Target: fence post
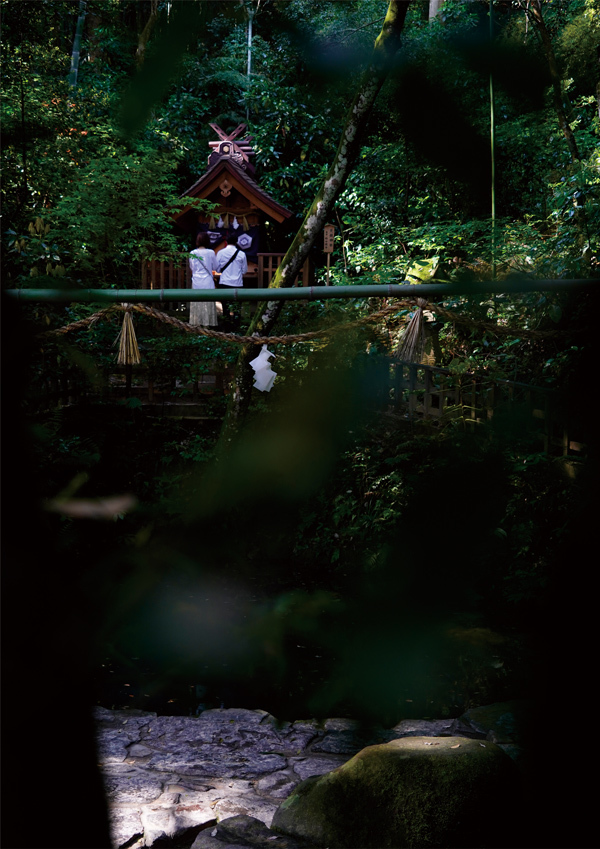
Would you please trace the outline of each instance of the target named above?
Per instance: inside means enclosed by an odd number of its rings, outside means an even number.
[[[424,418],[426,419],[430,417],[431,405],[431,399],[432,375],[430,369],[426,366],[424,366],[424,384],[425,386],[423,403],[424,407]]]
[[[409,418],[412,419],[416,410],[416,397],[415,393],[417,380],[417,365],[413,363],[409,363]]]
[[[257,284],[257,288],[264,288],[264,258],[263,254],[259,253],[257,257],[258,261],[257,270],[257,277],[258,275]]]

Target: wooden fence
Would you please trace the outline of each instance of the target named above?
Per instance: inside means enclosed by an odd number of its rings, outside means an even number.
[[[283,258],[284,254],[280,253],[258,253],[258,266],[257,271],[258,279],[257,288],[268,287],[273,277]],[[309,286],[313,284],[314,278],[314,269],[310,260],[307,258],[294,285]]]
[[[166,260],[144,260],[141,264],[141,289],[152,289],[191,288],[192,280],[188,254],[182,254]],[[244,285],[250,288],[259,288],[268,287],[285,254],[281,253],[269,252],[271,253],[259,253],[257,257],[258,262],[249,266],[249,271],[244,276]],[[307,259],[294,285],[308,286],[313,284],[314,272],[311,261]],[[179,313],[189,310],[189,305],[175,302],[165,302],[161,305],[164,310]]]
[[[568,417],[559,404],[558,393],[554,390],[513,381],[497,379],[493,380],[486,375],[470,374],[457,375],[443,368],[396,360],[388,360],[389,370],[385,367],[383,380],[379,388],[379,403],[386,401],[397,411],[403,411],[409,420],[418,419],[437,421],[460,420],[464,428],[475,429],[485,423],[490,423],[494,417],[508,413],[521,415],[524,427],[531,428],[539,434],[541,450],[549,453],[578,454],[585,448],[582,444],[570,438]]]
[[[497,418],[509,414],[513,422],[525,432],[534,432],[539,439],[540,450],[550,454],[581,455],[586,447],[571,436],[567,400],[554,390],[507,380],[493,380],[482,374],[454,374],[447,369],[381,357],[367,357],[364,378],[370,408],[390,411],[405,416],[408,421],[426,420],[439,425],[455,420],[465,429],[475,430]],[[128,382],[125,367],[115,365],[106,373],[107,383],[100,391],[88,387],[79,369],[73,368],[59,378],[51,373],[39,388],[41,402],[50,408],[95,399],[100,395],[106,401],[122,394],[132,377],[134,385],[125,394],[134,394],[152,405],[178,394],[176,378],[166,369],[164,374],[149,375],[145,365],[131,369]],[[218,392],[224,392],[233,373],[216,362],[199,384],[191,384],[183,394],[195,403],[207,388]]]
[[[192,278],[188,255],[182,255],[178,257],[171,258],[167,261],[151,260],[144,260],[141,264],[141,289],[151,289],[190,288]]]

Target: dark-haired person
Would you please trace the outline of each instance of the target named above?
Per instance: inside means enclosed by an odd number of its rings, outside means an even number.
[[[215,289],[213,273],[216,269],[216,254],[210,247],[210,238],[206,232],[200,232],[196,238],[196,249],[191,251],[189,262],[192,273],[192,289]],[[190,325],[196,325],[212,326],[217,325],[217,315],[216,302],[190,302]]]

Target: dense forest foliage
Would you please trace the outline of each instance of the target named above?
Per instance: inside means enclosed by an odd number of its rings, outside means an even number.
[[[66,2],[3,2],[3,114],[5,275],[24,286],[28,277],[64,279],[74,285],[114,285],[137,279],[139,258],[177,247],[163,212],[205,170],[211,121],[229,128],[246,121],[253,136],[261,185],[300,219],[336,149],[347,105],[386,11],[382,3],[272,2],[88,2],[83,12],[81,44],[76,69],[69,74],[78,16],[78,4]],[[548,276],[588,276],[595,259],[598,227],[597,68],[598,7],[593,0],[542,3],[548,46],[523,2],[495,2],[491,41],[487,2],[446,2],[439,16],[427,21],[427,4],[415,3],[409,11],[402,49],[369,122],[360,161],[338,203],[335,219],[345,258],[338,275],[403,279],[413,259],[435,256],[441,261],[490,262],[490,72],[495,86],[497,257],[498,266]],[[564,130],[553,96],[552,67],[560,70],[561,105],[568,122]],[[253,20],[251,71],[248,75],[248,18]]]
[[[588,291],[503,295],[438,299],[462,321],[435,316],[436,362],[462,380],[478,373],[550,389],[579,449],[563,454],[541,449],[537,433],[519,408],[471,431],[463,410],[437,424],[419,423],[373,402],[380,365],[393,352],[412,310],[404,306],[378,322],[355,324],[381,307],[377,302],[338,299],[285,306],[276,329],[283,335],[348,324],[346,332],[277,348],[275,389],[268,396],[255,393],[246,427],[232,450],[213,458],[227,398],[211,395],[199,421],[149,416],[134,396],[115,402],[107,389],[121,317],[56,336],[38,335],[90,316],[98,306],[45,304],[5,310],[11,356],[5,360],[6,385],[20,408],[10,431],[21,457],[11,510],[18,529],[26,516],[37,528],[20,533],[14,546],[40,591],[33,612],[48,624],[48,598],[64,627],[54,632],[48,675],[68,699],[69,683],[56,666],[70,658],[93,672],[88,696],[97,702],[185,714],[218,704],[266,708],[279,716],[350,714],[394,723],[404,716],[458,715],[472,704],[534,694],[544,638],[568,560],[580,554],[596,459],[589,398],[591,353],[588,342],[596,301]],[[252,136],[260,185],[294,213],[288,236],[299,226],[335,153],[348,108],[387,11],[383,0],[230,0],[87,0],[3,0],[3,288],[126,288],[138,285],[140,260],[190,250],[165,214],[206,168],[212,121],[228,131],[245,122]],[[336,234],[331,284],[598,277],[600,220],[598,46],[599,1],[445,0],[436,16],[419,0],[409,6],[400,50],[364,129],[361,154],[331,214]],[[135,322],[144,365],[184,397],[214,362],[234,365],[239,349],[229,341],[185,335],[140,316]],[[70,514],[64,505],[123,495],[135,498],[135,509],[114,510],[113,522]],[[85,404],[47,404],[45,388],[68,377],[89,393]],[[51,556],[71,594],[65,603],[45,568]],[[325,281],[325,255],[313,246],[318,284]],[[494,176],[489,149],[493,105]]]
[[[222,441],[229,400],[223,391],[197,397],[199,381],[217,368],[226,375],[243,366],[235,340],[184,333],[147,315],[133,315],[145,375],[166,388],[169,403],[194,399],[203,405],[199,418],[169,417],[143,403],[115,366],[115,339],[124,321],[120,312],[91,321],[98,304],[4,301],[4,726],[12,738],[6,751],[5,845],[31,847],[31,764],[52,765],[36,809],[47,847],[109,845],[89,714],[90,703],[191,716],[210,706],[262,708],[282,719],[344,715],[391,725],[405,717],[459,716],[473,705],[518,698],[533,704],[528,799],[541,847],[588,845],[575,832],[594,805],[580,740],[555,738],[565,716],[580,718],[592,695],[596,640],[593,577],[598,473],[595,354],[598,295],[591,288],[505,294],[514,281],[594,279],[600,277],[599,0],[412,0],[397,52],[372,109],[361,125],[360,151],[329,215],[336,234],[329,279],[332,286],[381,283],[490,281],[493,294],[437,296],[425,305],[429,357],[458,383],[511,381],[546,393],[559,440],[540,440],[540,422],[517,400],[476,425],[465,402],[433,421],[416,419],[391,402],[385,380],[417,312],[388,298],[288,302],[270,332],[283,336],[319,331],[307,341],[274,344],[276,381],[270,394],[253,392],[246,419],[232,443]],[[1,0],[2,24],[2,289],[130,288],[139,284],[141,260],[185,253],[192,247],[169,223],[186,189],[205,171],[213,122],[228,132],[244,122],[253,138],[257,181],[293,214],[285,237],[291,242],[334,160],[349,108],[364,81],[388,5],[382,0]],[[326,281],[325,256],[318,238],[310,248],[318,285]],[[86,811],[86,829],[65,828],[65,808]],[[240,333],[255,320],[245,304]]]

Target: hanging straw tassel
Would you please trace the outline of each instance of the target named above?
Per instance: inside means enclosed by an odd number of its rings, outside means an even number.
[[[119,343],[119,351],[117,357],[117,364],[129,366],[141,364],[141,359],[132,318],[131,311],[127,310],[124,314],[123,322],[121,330],[117,339]]]
[[[427,301],[423,299],[417,299],[417,309],[412,316],[400,338],[399,342],[394,355],[398,359],[415,363],[421,363],[425,347],[425,322],[423,308],[427,305]]]

